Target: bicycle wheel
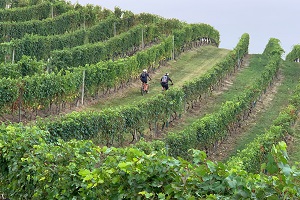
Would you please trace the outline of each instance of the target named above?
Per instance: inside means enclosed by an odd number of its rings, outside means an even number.
[[[141,95],[143,96],[145,93],[145,91],[142,85],[141,90]]]

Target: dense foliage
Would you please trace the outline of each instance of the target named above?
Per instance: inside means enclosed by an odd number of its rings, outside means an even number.
[[[189,103],[198,98],[206,92],[228,73],[234,70],[237,66],[238,57],[236,55],[236,50],[233,50],[221,63],[217,64],[213,69],[203,76],[186,83],[181,89],[174,89],[169,91],[164,94],[157,95],[152,98],[145,99],[145,101],[139,102],[132,106],[127,106],[116,109],[108,109],[101,112],[74,112],[55,119],[38,121],[39,126],[49,131],[54,138],[58,137],[58,136],[66,140],[74,138],[81,139],[87,139],[97,137],[98,142],[110,145],[116,142],[122,142],[123,138],[143,128],[147,125],[151,128],[157,129],[158,124],[167,123],[171,115],[177,115],[182,112],[187,103]],[[245,33],[236,47],[245,55],[247,52],[249,41],[249,35]],[[97,78],[102,76],[96,70],[92,73],[96,75],[91,81],[97,80]],[[157,55],[157,53],[147,53],[140,57],[145,59],[142,60],[147,60],[147,55]],[[145,63],[146,67],[151,63]],[[171,148],[177,148],[173,144]],[[194,96],[190,96],[190,94],[194,94]],[[107,118],[111,119],[113,120],[107,120]]]
[[[270,56],[270,57],[275,56],[283,56],[281,55],[285,52],[284,51],[280,44],[280,40],[276,38],[270,38],[263,52],[263,55]]]
[[[207,160],[204,152],[191,150],[192,162],[166,156],[164,150],[147,154],[135,148],[99,148],[89,141],[73,141],[65,142],[60,140],[55,143],[48,143],[49,134],[34,127],[28,128],[21,125],[15,126],[0,126],[0,192],[12,199],[143,199],[197,199],[201,198],[214,199],[260,199],[271,198],[288,199],[299,198],[300,188],[295,184],[299,179],[299,170],[289,166],[285,149],[285,143],[281,143],[277,146],[273,145],[270,158],[265,165],[268,173],[251,174],[242,169],[238,163],[233,166],[227,166],[221,163],[217,163]]]
[[[294,46],[291,52],[288,53],[286,57],[286,60],[289,61],[293,62],[294,61],[299,62],[300,60],[300,45],[294,45]]]
[[[47,73],[40,75],[29,76],[18,80],[18,85],[21,92],[18,96],[22,109],[31,109],[36,110],[39,108],[49,108],[54,104],[59,106],[67,102],[72,102],[79,97],[83,74],[85,70],[85,86],[86,95],[96,95],[101,91],[110,89],[122,84],[135,77],[143,69],[153,66],[157,66],[159,62],[165,60],[170,57],[173,50],[172,36],[165,38],[161,38],[161,42],[157,45],[153,45],[127,58],[115,61],[109,60],[105,62],[101,61],[95,64],[77,68],[70,71],[62,71],[58,73]],[[194,43],[201,45],[198,41],[204,37],[209,38],[210,36],[205,34],[208,30],[213,28],[204,24],[196,24],[194,25],[185,25],[194,28],[183,29],[187,31],[174,31],[180,39],[176,39],[175,43],[184,41]],[[88,48],[83,48],[79,46],[77,51],[63,51],[69,52],[68,56],[79,58],[78,62],[86,61],[93,62],[101,56],[107,56],[107,54],[102,54],[96,51],[92,51]],[[115,39],[108,42],[109,46],[101,45],[100,46],[88,45],[99,49],[101,47],[105,52],[104,46],[110,50],[106,52],[110,55],[117,50],[118,52],[122,52],[122,44],[127,44],[127,50],[132,42],[128,39],[125,41],[119,37],[113,37]],[[73,59],[68,59],[65,54],[60,54],[55,61],[63,63],[66,59],[73,62]],[[211,31],[212,41],[218,41],[219,35],[217,31]],[[17,102],[6,102],[2,104],[4,110]],[[155,31],[151,33],[148,38],[153,38],[157,35]],[[134,34],[129,37],[136,38],[132,40],[136,46],[137,38]],[[198,34],[190,35],[193,29],[199,31]],[[52,71],[48,63],[43,65]],[[113,46],[116,42],[119,46]],[[4,89],[3,93],[9,92]],[[20,105],[16,108],[13,109],[20,109]],[[123,34],[130,35],[128,32]]]
[[[50,17],[59,15],[73,8],[70,4],[66,4],[65,2],[50,3],[49,1],[46,1],[39,4],[24,7],[20,8],[2,9],[0,9],[0,21],[3,22],[7,21],[8,22],[17,22],[35,20],[42,20],[47,18]]]
[[[110,147],[116,142],[122,143],[128,135],[143,131],[147,127],[156,129],[158,125],[166,125],[171,117],[175,118],[193,106],[194,102],[208,94],[230,74],[239,68],[244,56],[248,53],[249,35],[244,33],[236,46],[224,59],[204,75],[186,83],[182,88],[174,88],[135,104],[112,109],[106,109],[100,112],[75,112],[62,117],[38,120],[36,125],[26,126],[20,124],[0,125],[0,194],[11,199],[202,199],[300,199],[299,171],[295,166],[289,166],[285,143],[281,141],[285,135],[291,133],[291,126],[295,122],[300,106],[300,84],[291,96],[290,104],[279,115],[265,134],[258,138],[226,163],[213,162],[207,159],[205,152],[194,149],[207,150],[224,139],[254,106],[259,97],[271,85],[279,70],[283,50],[278,39],[271,38],[263,53],[268,61],[260,78],[240,95],[222,105],[219,110],[195,121],[189,128],[177,133],[169,133],[164,140],[149,142],[141,141],[135,145],[125,148]],[[187,48],[205,44],[219,45],[219,32],[209,25],[203,24],[187,24],[174,20],[167,20],[143,13],[136,18],[132,13],[115,8],[114,13],[91,6],[84,7],[77,5],[72,9],[68,3],[56,0],[45,1],[35,0],[8,0],[0,4],[1,8],[9,4],[12,10],[0,10],[0,24],[1,40],[6,41],[0,48],[1,55],[16,51],[25,51],[17,55],[17,63],[0,63],[0,114],[19,108],[34,110],[54,104],[62,104],[78,99],[80,87],[84,87],[86,95],[97,96],[99,92],[121,85],[133,78],[144,68],[155,68],[159,63],[179,54]],[[295,60],[296,50],[287,58]],[[88,139],[93,139],[104,146],[100,147]],[[44,44],[54,43],[54,39],[58,42],[51,47]],[[96,34],[101,28],[106,29],[100,35]],[[60,8],[55,12],[58,16],[53,16],[53,8]],[[49,58],[51,62],[37,61]],[[128,55],[130,48],[137,50]],[[39,54],[38,48],[46,46]],[[118,33],[111,26],[120,28]],[[22,56],[26,50],[29,56]],[[39,9],[41,13],[32,12]],[[100,20],[104,20],[95,25]]]
[[[186,157],[188,149],[193,148],[199,148],[207,151],[218,144],[234,131],[234,129],[249,113],[260,96],[272,81],[279,69],[279,57],[272,59],[266,67],[260,78],[253,85],[246,89],[241,95],[234,97],[232,101],[225,102],[218,111],[208,114],[192,123],[192,125],[179,133],[169,133],[166,139],[166,144],[169,146],[171,155],[176,156]]]

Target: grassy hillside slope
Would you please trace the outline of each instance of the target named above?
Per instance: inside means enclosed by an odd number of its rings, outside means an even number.
[[[150,85],[150,92],[145,96],[141,96],[140,92],[140,88],[141,82],[138,80],[131,85],[130,87],[120,91],[118,93],[110,95],[109,97],[101,99],[98,103],[90,107],[85,108],[91,110],[100,110],[107,107],[111,106],[112,107],[122,105],[130,104],[148,97],[153,96],[161,92],[160,79],[167,71],[170,75],[175,85],[170,87],[181,87],[185,81],[189,81],[193,79],[202,75],[210,69],[217,63],[223,59],[227,54],[230,51],[226,49],[221,49],[216,47],[210,46],[204,46],[197,49],[184,53],[176,60],[168,62],[167,66],[163,66],[154,72],[149,72],[152,79],[149,83]]]

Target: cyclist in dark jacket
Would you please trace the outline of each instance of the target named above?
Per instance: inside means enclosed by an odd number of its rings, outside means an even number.
[[[148,91],[148,82],[147,84],[148,80],[148,77],[150,81],[151,79],[151,78],[149,74],[145,68],[142,73],[140,75],[140,79],[142,82],[142,84],[146,84],[145,89],[147,93]]]
[[[173,86],[173,82],[169,76],[169,73],[167,73],[161,78],[160,83],[161,81],[162,90],[168,90],[169,86],[168,85],[169,80],[172,84]]]

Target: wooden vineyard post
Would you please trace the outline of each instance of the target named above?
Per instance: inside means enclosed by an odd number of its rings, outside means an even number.
[[[21,122],[22,118],[21,119],[21,114],[22,110],[21,112],[22,106],[23,91],[24,89],[23,90],[24,86],[23,88],[23,82],[22,85],[19,89],[19,95],[18,102],[19,100],[18,104],[18,108],[19,106],[18,111],[18,116],[19,124]]]
[[[116,22],[114,22],[114,28],[113,26],[114,32],[114,36],[116,36]]]
[[[85,32],[86,30],[86,22],[84,18],[83,28]]]
[[[82,86],[81,95],[81,103],[83,106],[84,102],[84,93],[85,79],[85,69],[83,72]]]
[[[19,124],[21,121],[21,108],[22,104],[20,99],[19,104],[18,117]]]
[[[47,68],[46,69],[47,73],[50,73],[50,58],[48,58],[47,61]]]
[[[187,112],[186,107],[187,102],[186,97],[186,95],[184,95],[184,113],[186,113]]]
[[[142,27],[142,49],[144,49],[144,37],[143,34],[144,36],[143,29]]]
[[[53,5],[51,5],[51,14],[52,20],[54,17],[54,12]]]
[[[241,65],[240,60],[240,55],[238,50],[237,54],[238,52],[238,68],[240,68],[240,63]]]
[[[15,56],[15,48],[13,48],[12,57],[12,64],[14,64]]]
[[[174,36],[173,34],[173,40],[172,44],[173,46],[172,51],[172,55],[171,56],[173,61],[175,58],[175,43],[174,39],[175,41]]]

